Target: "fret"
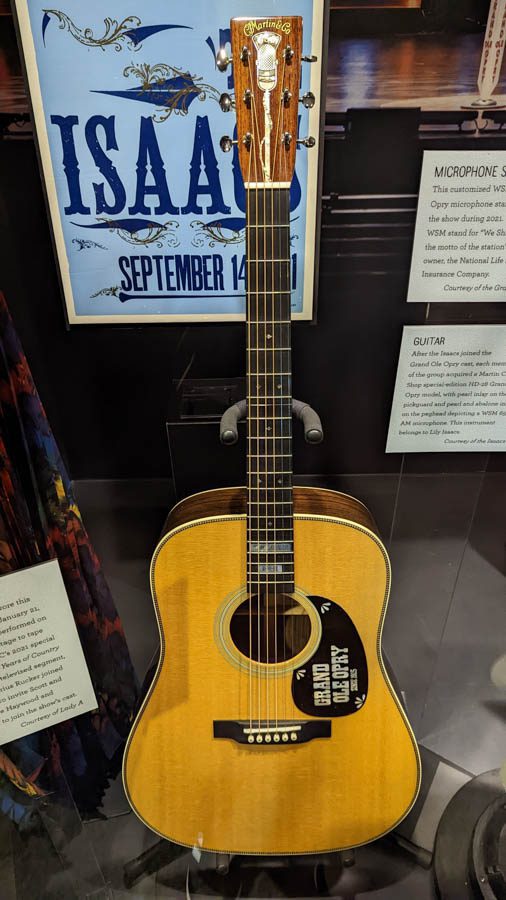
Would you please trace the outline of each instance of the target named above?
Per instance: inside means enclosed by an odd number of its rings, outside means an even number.
[[[266,464],[268,459],[274,459],[279,458],[282,454],[278,451],[282,451],[291,446],[286,441],[280,442],[275,445],[270,442],[266,443],[264,437],[253,437],[249,443],[251,451],[253,449],[259,458],[264,457],[266,458]],[[287,452],[285,456],[292,455]]]
[[[252,544],[250,551],[252,553],[264,553],[268,555],[276,555],[284,553],[292,553],[292,542],[281,542],[275,541],[273,542],[267,542],[259,544]],[[266,549],[272,547],[283,548],[278,550]]]
[[[292,479],[293,477],[292,472],[250,472],[250,482],[254,479],[258,478],[260,480],[260,484],[249,484],[255,490],[259,488],[266,490],[272,487],[281,487],[282,490],[292,490]],[[270,475],[277,480],[277,485],[269,484],[268,475]],[[283,480],[286,474],[288,480],[290,484],[283,485]],[[266,477],[267,479],[267,484],[261,484]]]
[[[277,532],[272,538],[276,540],[280,540],[278,532],[288,532],[292,533],[293,511],[291,501],[284,504],[278,503],[271,503],[263,506],[261,517],[257,514],[256,518],[257,526],[259,528],[260,518],[268,528],[268,522],[275,522],[277,527],[272,530]],[[257,504],[251,504],[252,506]]]
[[[289,503],[293,503],[291,496],[288,500],[281,501],[275,500],[257,500],[249,499],[248,501],[249,505],[260,506],[275,509],[277,505],[281,506],[285,506]],[[292,490],[289,488],[285,488],[285,490]]]
[[[261,516],[267,523],[273,521],[277,526],[272,528],[276,533],[275,537],[278,539],[278,531],[286,531],[291,529],[291,525],[293,512],[291,508],[292,503],[278,504],[271,503],[271,504],[262,505],[262,511]],[[261,519],[257,513],[257,522]],[[256,507],[256,504],[251,505]]]
[[[288,459],[292,458],[292,453],[285,453],[283,454],[271,454],[269,459],[282,459],[280,458]],[[254,458],[264,458],[264,454],[252,453],[248,453],[246,456]]]
[[[277,589],[280,594],[291,594],[293,591],[293,581],[277,580],[274,578],[268,578],[264,580],[256,579],[255,577],[252,587],[263,587],[265,585],[273,590]]]
[[[273,228],[279,229],[281,228],[286,229],[290,229],[290,224],[268,223],[260,223],[254,224],[249,222],[246,229],[263,229],[264,231],[269,228]]]
[[[263,352],[271,354],[276,353],[290,353],[292,348],[286,347],[287,348],[271,347],[256,347],[251,350],[254,354]],[[271,374],[270,372],[266,374]]]
[[[289,497],[279,500],[277,496],[278,488],[269,488],[270,492],[276,491],[276,497],[269,500],[255,500],[252,496],[247,502],[252,506],[272,506],[275,510],[278,505],[283,509],[291,502],[293,505],[292,488],[281,488],[281,490],[290,491]],[[263,488],[259,488],[258,491],[263,491]],[[257,490],[255,487],[253,490]]]
[[[292,261],[291,257],[285,258],[261,258],[255,257],[249,259],[246,264],[247,267],[253,266],[257,264],[270,263],[278,263],[285,264],[291,266]]]
[[[251,296],[277,295],[282,295],[289,296],[292,292],[285,290],[272,290],[270,287],[257,290],[248,289],[248,294],[251,298]]]
[[[265,400],[267,396],[271,399],[289,400],[292,401],[292,396],[291,391],[287,393],[283,388],[290,387],[290,384],[284,385],[276,380],[274,384],[268,384],[267,378],[272,377],[274,373],[266,372],[251,373],[250,382],[250,397],[254,403],[256,396],[260,400]],[[264,391],[271,392],[267,395]],[[252,389],[256,387],[256,392]],[[273,389],[276,393],[271,393]]]
[[[253,434],[248,435],[252,440],[257,441],[292,441],[292,434],[261,434],[257,435]]]

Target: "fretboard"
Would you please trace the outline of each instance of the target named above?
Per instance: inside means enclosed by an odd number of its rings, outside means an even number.
[[[248,398],[248,583],[251,592],[272,590],[288,593],[294,590],[293,543],[292,455],[291,324],[289,189],[268,188],[247,190],[247,352]]]

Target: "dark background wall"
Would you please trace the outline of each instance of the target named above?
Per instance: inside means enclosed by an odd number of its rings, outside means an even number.
[[[244,374],[245,347],[244,328],[241,324],[141,326],[82,326],[66,328],[33,142],[0,141],[0,287],[4,291],[50,420],[75,478],[147,476],[168,475],[169,461],[165,429],[171,384],[185,372],[189,378],[227,378]],[[294,395],[313,403],[323,418],[327,434],[324,446],[304,452],[303,467],[315,472],[395,470],[400,460],[382,454],[402,324],[413,316],[405,304],[407,271],[382,275],[343,273],[324,264],[320,278],[317,325],[298,323],[293,327]],[[326,158],[327,169],[334,165],[331,149]]]

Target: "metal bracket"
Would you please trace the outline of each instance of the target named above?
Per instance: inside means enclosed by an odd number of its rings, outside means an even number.
[[[308,404],[294,399],[292,403],[293,415],[303,423],[306,443],[317,445],[323,441],[323,430],[321,421],[319,416]],[[228,408],[222,416],[220,424],[220,439],[221,443],[228,446],[237,443],[238,437],[238,423],[247,416],[247,400],[242,400]]]

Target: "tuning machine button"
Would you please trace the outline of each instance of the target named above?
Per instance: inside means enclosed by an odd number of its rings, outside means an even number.
[[[227,51],[223,47],[218,50],[216,57],[216,64],[219,71],[224,72],[233,60],[228,57]]]
[[[318,58],[314,55],[309,55],[311,56],[302,56],[300,61],[304,62],[312,64],[312,63],[316,63]]]
[[[230,152],[234,146],[238,146],[239,142],[238,140],[233,140],[229,135],[224,135],[220,140],[220,147],[223,152]],[[250,149],[252,142],[252,136],[250,132],[247,132],[242,139],[242,143],[244,144],[247,149]]]
[[[230,152],[233,146],[237,146],[238,142],[237,140],[232,140],[228,135],[224,135],[220,140],[220,147],[223,152]]]
[[[315,101],[315,96],[312,92],[308,91],[303,95],[300,99],[301,104],[307,109],[312,109],[315,105],[316,99]]]
[[[315,146],[316,142],[315,138],[311,136],[305,137],[307,138],[297,140],[297,144],[303,146],[307,148],[312,148]]]
[[[220,107],[223,112],[228,112],[232,109],[234,104],[231,96],[227,93],[222,93],[219,99],[219,103]]]

